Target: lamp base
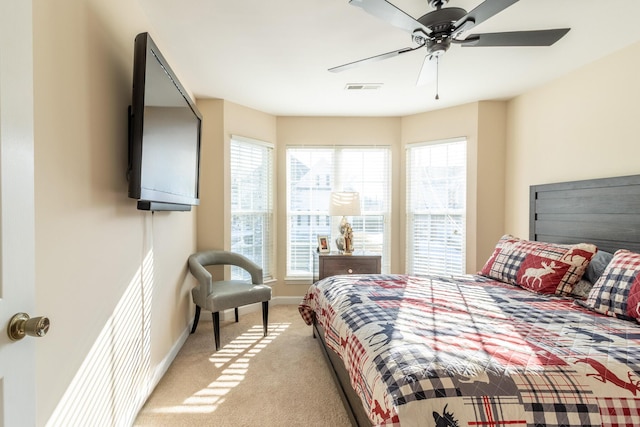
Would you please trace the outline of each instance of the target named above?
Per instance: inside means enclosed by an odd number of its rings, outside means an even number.
[[[336,246],[339,252],[344,255],[351,255],[353,252],[353,244],[352,244],[350,239],[344,238],[346,237],[342,235],[338,237],[337,237],[335,243],[336,241]]]

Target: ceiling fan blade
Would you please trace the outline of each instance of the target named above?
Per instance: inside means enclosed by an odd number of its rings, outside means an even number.
[[[422,47],[423,46],[418,46],[411,48],[405,48],[389,52],[371,57],[349,63],[331,68],[327,71],[335,72],[339,72],[362,65],[366,63],[378,61],[390,58],[406,53],[411,52]]]
[[[488,47],[511,46],[550,46],[562,38],[571,29],[565,28],[563,29],[541,30],[509,32],[494,33],[472,34],[465,39],[460,41],[463,47]]]
[[[520,0],[485,0],[485,1],[454,23],[454,29],[459,30],[464,25],[463,30],[467,30],[481,23],[502,11]]]
[[[385,0],[349,0],[350,4],[361,8],[368,13],[383,20],[400,29],[412,34],[417,30],[421,30],[427,35],[431,34],[431,30],[403,11]]]

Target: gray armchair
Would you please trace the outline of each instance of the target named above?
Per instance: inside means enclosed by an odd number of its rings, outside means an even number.
[[[218,250],[211,250],[196,253],[191,255],[188,260],[190,272],[198,281],[199,285],[192,289],[192,295],[196,308],[194,322],[190,333],[195,333],[198,324],[201,310],[203,308],[212,312],[215,345],[217,351],[220,345],[220,331],[219,312],[233,307],[235,311],[235,321],[238,322],[238,307],[245,305],[262,302],[262,308],[264,336],[267,336],[268,312],[269,301],[271,297],[271,288],[263,284],[263,273],[262,268],[241,254]],[[242,268],[251,274],[251,282],[238,280],[220,281],[213,281],[212,276],[205,267],[211,265],[234,265]]]

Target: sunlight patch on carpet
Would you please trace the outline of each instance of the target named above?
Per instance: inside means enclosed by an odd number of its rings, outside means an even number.
[[[263,337],[263,325],[255,325],[226,345],[209,357],[209,360],[216,369],[222,369],[218,377],[206,387],[194,393],[185,399],[181,404],[152,410],[156,413],[213,413],[225,400],[225,396],[234,388],[241,384],[251,366],[251,359],[262,351],[289,327],[292,323],[269,323],[268,328],[268,335]]]

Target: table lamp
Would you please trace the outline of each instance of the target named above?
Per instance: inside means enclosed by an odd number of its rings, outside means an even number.
[[[349,216],[356,216],[361,214],[359,192],[332,192],[331,196],[329,214],[332,216],[342,216],[339,227],[340,235],[336,240],[336,244],[339,250],[346,254],[351,254],[353,251],[353,234],[351,226],[346,217]]]

